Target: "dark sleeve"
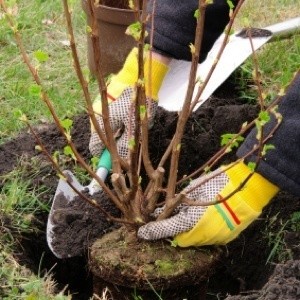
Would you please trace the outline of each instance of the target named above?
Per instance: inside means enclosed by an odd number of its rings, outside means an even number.
[[[275,132],[272,138],[267,143],[275,146],[275,150],[269,150],[263,160],[259,163],[257,171],[262,175],[281,189],[289,192],[300,197],[300,72],[299,70],[295,78],[288,88],[279,105],[279,111],[282,115],[283,118],[280,126]],[[247,137],[245,141],[238,150],[237,155],[241,158],[250,151],[257,142],[256,135],[256,129],[253,129]],[[276,120],[272,118],[272,121],[266,125],[265,132],[270,132],[271,128],[274,128]],[[246,161],[256,161],[256,155],[254,154]]]
[[[190,43],[194,43],[196,26],[196,19],[194,16],[195,12],[198,8],[198,0],[157,0],[154,15],[153,46],[157,51],[173,58],[184,60],[191,60]],[[224,30],[229,20],[229,7],[226,0],[214,0],[212,4],[208,5],[206,9],[204,31],[204,33],[199,61],[202,62],[206,57],[216,40]],[[149,43],[151,28],[150,21],[147,25],[147,30],[149,34],[145,41]],[[148,13],[152,14],[153,6],[153,0],[150,0],[148,6]]]

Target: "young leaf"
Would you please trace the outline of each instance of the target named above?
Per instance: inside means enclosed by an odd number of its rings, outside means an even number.
[[[256,163],[252,162],[250,162],[247,164],[248,168],[252,171],[250,172],[254,172],[256,167]]]
[[[262,156],[265,156],[268,151],[271,150],[275,149],[275,146],[272,144],[264,144],[262,151]]]
[[[24,114],[22,114],[19,118],[19,120],[26,123],[27,122],[28,122],[27,116]]]
[[[197,9],[194,14],[194,16],[198,21],[199,15],[199,9]]]
[[[140,22],[138,21],[134,23],[133,23],[127,27],[126,31],[124,32],[128,35],[130,35],[137,41],[139,40],[142,32],[142,26]]]
[[[71,119],[65,119],[61,121],[61,124],[64,129],[68,132],[70,132],[71,128],[72,128],[73,122]]]
[[[190,43],[189,45],[191,53],[194,54],[196,49],[194,45],[195,44]]]
[[[64,149],[64,153],[66,156],[70,156],[75,162],[77,160],[75,155],[74,154],[74,153],[70,146],[68,145],[69,146],[65,146]]]
[[[90,26],[86,26],[86,33],[91,34],[92,32],[92,28]]]
[[[168,240],[170,243],[171,247],[178,247],[178,242],[177,241],[173,239],[174,240]]]
[[[231,0],[227,0],[227,3],[229,7],[231,10],[234,9],[234,5],[232,1]]]
[[[45,52],[41,50],[38,50],[34,52],[34,56],[38,61],[38,62],[42,63],[47,61],[49,59],[49,55]]]
[[[98,163],[99,161],[99,157],[95,157],[97,156],[93,157],[92,156],[91,161],[93,170],[96,170],[97,168]]]
[[[260,124],[263,126],[264,125],[270,121],[270,117],[269,112],[265,111],[261,111],[259,114],[259,118]]]
[[[242,136],[237,136],[236,134],[226,133],[221,136],[221,146],[227,145],[227,144],[231,143],[231,148],[238,147],[239,145],[244,139]]]

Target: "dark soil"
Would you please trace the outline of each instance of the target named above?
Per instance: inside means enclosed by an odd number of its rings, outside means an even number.
[[[246,299],[300,299],[294,291],[295,284],[299,278],[299,234],[287,228],[284,233],[284,246],[292,259],[284,265],[278,265],[274,271],[275,265],[266,262],[272,248],[268,241],[268,234],[271,230],[276,234],[290,217],[293,212],[300,210],[300,202],[298,198],[286,193],[280,193],[273,201],[264,212],[262,216],[237,239],[224,248],[223,257],[215,268],[215,273],[210,278],[208,288],[209,293],[214,295],[212,299],[225,299],[227,294],[238,295],[236,299],[244,299],[242,294],[253,297],[245,292],[250,290],[255,297]],[[182,154],[179,167],[179,177],[192,172],[200,166],[220,148],[220,135],[226,132],[237,132],[242,124],[253,119],[257,111],[257,107],[245,103],[237,97],[234,87],[228,81],[216,92],[214,96],[192,115],[188,123],[182,145]],[[73,299],[90,299],[92,292],[92,280],[87,265],[87,260],[85,256],[62,260],[57,259],[48,248],[45,236],[47,214],[36,214],[36,224],[41,231],[29,235],[23,236],[21,240],[22,250],[15,254],[21,264],[25,264],[35,271],[38,271],[41,258],[43,255],[42,266],[45,271],[49,270],[55,265],[52,271],[59,284],[57,288],[62,288],[67,284],[70,291],[74,293]],[[58,182],[57,176],[43,154],[35,149],[36,142],[29,133],[24,133],[0,146],[0,175],[7,174],[18,164],[26,164],[30,174],[30,165],[32,158],[39,159],[41,168],[40,174],[32,179],[32,186],[44,185],[49,189],[49,193],[41,196],[40,200],[49,203],[53,196]],[[150,131],[151,137],[150,149],[152,160],[156,164],[164,150],[169,144],[177,118],[177,114],[164,111],[159,109],[154,126]],[[79,151],[86,159],[90,158],[88,149],[89,131],[89,124],[87,115],[81,115],[74,118],[73,139]],[[44,124],[37,127],[37,131],[50,153],[65,147],[65,142],[56,129],[54,125]],[[200,299],[195,289],[195,293],[187,293],[187,299]],[[225,162],[234,160],[234,154],[229,154],[222,160]],[[270,294],[270,290],[274,291],[276,285],[278,292],[275,298]],[[176,300],[185,298],[173,295],[170,299]],[[66,167],[72,169],[72,163],[68,162]],[[279,270],[290,270],[288,272]]]
[[[106,220],[106,217],[102,211],[100,211],[88,203],[84,201],[79,197],[75,197],[72,201],[68,201],[62,192],[56,196],[53,208],[54,213],[50,218],[51,223],[53,226],[53,237],[51,241],[52,248],[59,257],[64,257],[64,258],[84,255],[89,246],[98,238],[104,234],[115,228],[116,225]],[[110,212],[112,216],[116,217],[120,215],[119,211],[117,209],[111,202],[104,192],[101,191],[93,195],[93,199],[106,211]]]

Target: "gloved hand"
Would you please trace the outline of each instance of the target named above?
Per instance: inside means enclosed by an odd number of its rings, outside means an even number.
[[[218,204],[207,206],[193,206],[181,205],[176,214],[169,218],[164,220],[151,222],[139,228],[138,233],[139,238],[147,240],[155,240],[170,237],[174,237],[174,242],[181,247],[226,244],[238,236],[241,231],[243,230],[259,216],[263,209],[276,194],[279,190],[279,188],[257,173],[254,173],[245,186],[227,200]],[[223,199],[232,192],[236,190],[252,171],[243,162],[239,162],[227,170],[219,174],[207,181],[205,181],[206,176],[202,176],[190,183],[185,190],[187,191],[193,187],[198,186],[200,182],[205,182],[197,188],[186,196],[196,202],[213,202],[217,199]],[[155,211],[155,214],[159,213],[162,209]],[[213,172],[220,172],[220,168]]]
[[[128,156],[128,140],[135,128],[134,115],[134,105],[133,101],[135,94],[135,88],[138,77],[138,51],[135,47],[129,54],[122,68],[117,75],[113,75],[107,88],[107,93],[109,104],[109,117],[112,130],[114,134],[118,132],[118,130],[124,128],[122,135],[118,138],[117,143],[118,152],[121,157],[126,159]],[[153,57],[151,67],[151,81],[149,78],[150,59],[146,56],[144,65],[145,88],[146,92],[149,124],[151,124],[156,111],[158,98],[158,92],[164,78],[168,70],[168,66]],[[99,137],[92,124],[91,126],[91,136],[89,146],[90,151],[93,156],[99,156],[103,151],[105,146]],[[96,117],[101,129],[104,131],[104,125],[101,113],[101,98],[99,95],[94,102],[93,107]]]

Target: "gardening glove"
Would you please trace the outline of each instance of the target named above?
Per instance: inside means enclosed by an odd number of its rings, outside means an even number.
[[[122,69],[118,74],[113,76],[107,88],[107,93],[109,104],[109,115],[110,125],[114,134],[118,134],[119,130],[123,130],[122,135],[118,138],[117,143],[118,152],[121,157],[125,159],[128,157],[128,142],[130,137],[134,131],[135,127],[134,108],[135,89],[138,78],[138,49],[134,48],[129,54]],[[150,58],[145,58],[144,66],[145,80],[145,87],[149,125],[152,122],[157,108],[158,96],[158,92],[164,78],[168,70],[168,66],[155,59],[152,59],[151,69],[151,79],[149,79]],[[93,156],[99,156],[103,151],[105,146],[99,137],[92,124],[91,126],[91,136],[89,146],[90,151]],[[101,129],[104,131],[104,125],[101,113],[101,98],[99,95],[95,101],[93,107],[96,117]]]
[[[139,228],[138,233],[139,238],[147,240],[155,240],[170,237],[174,237],[174,243],[182,247],[222,244],[226,244],[235,238],[250,224],[261,214],[262,210],[278,192],[279,188],[257,173],[253,173],[250,179],[246,182],[245,186],[239,189],[241,183],[250,175],[251,171],[242,161],[229,168],[223,167],[209,174],[209,176],[217,175],[208,180],[206,175],[200,177],[190,183],[185,190],[187,192],[192,188],[198,186],[194,190],[189,193],[188,197],[196,202],[213,202],[217,199],[224,199],[237,189],[239,190],[225,201],[218,204],[207,206],[196,206],[180,205],[179,212],[168,219],[151,222]]]

